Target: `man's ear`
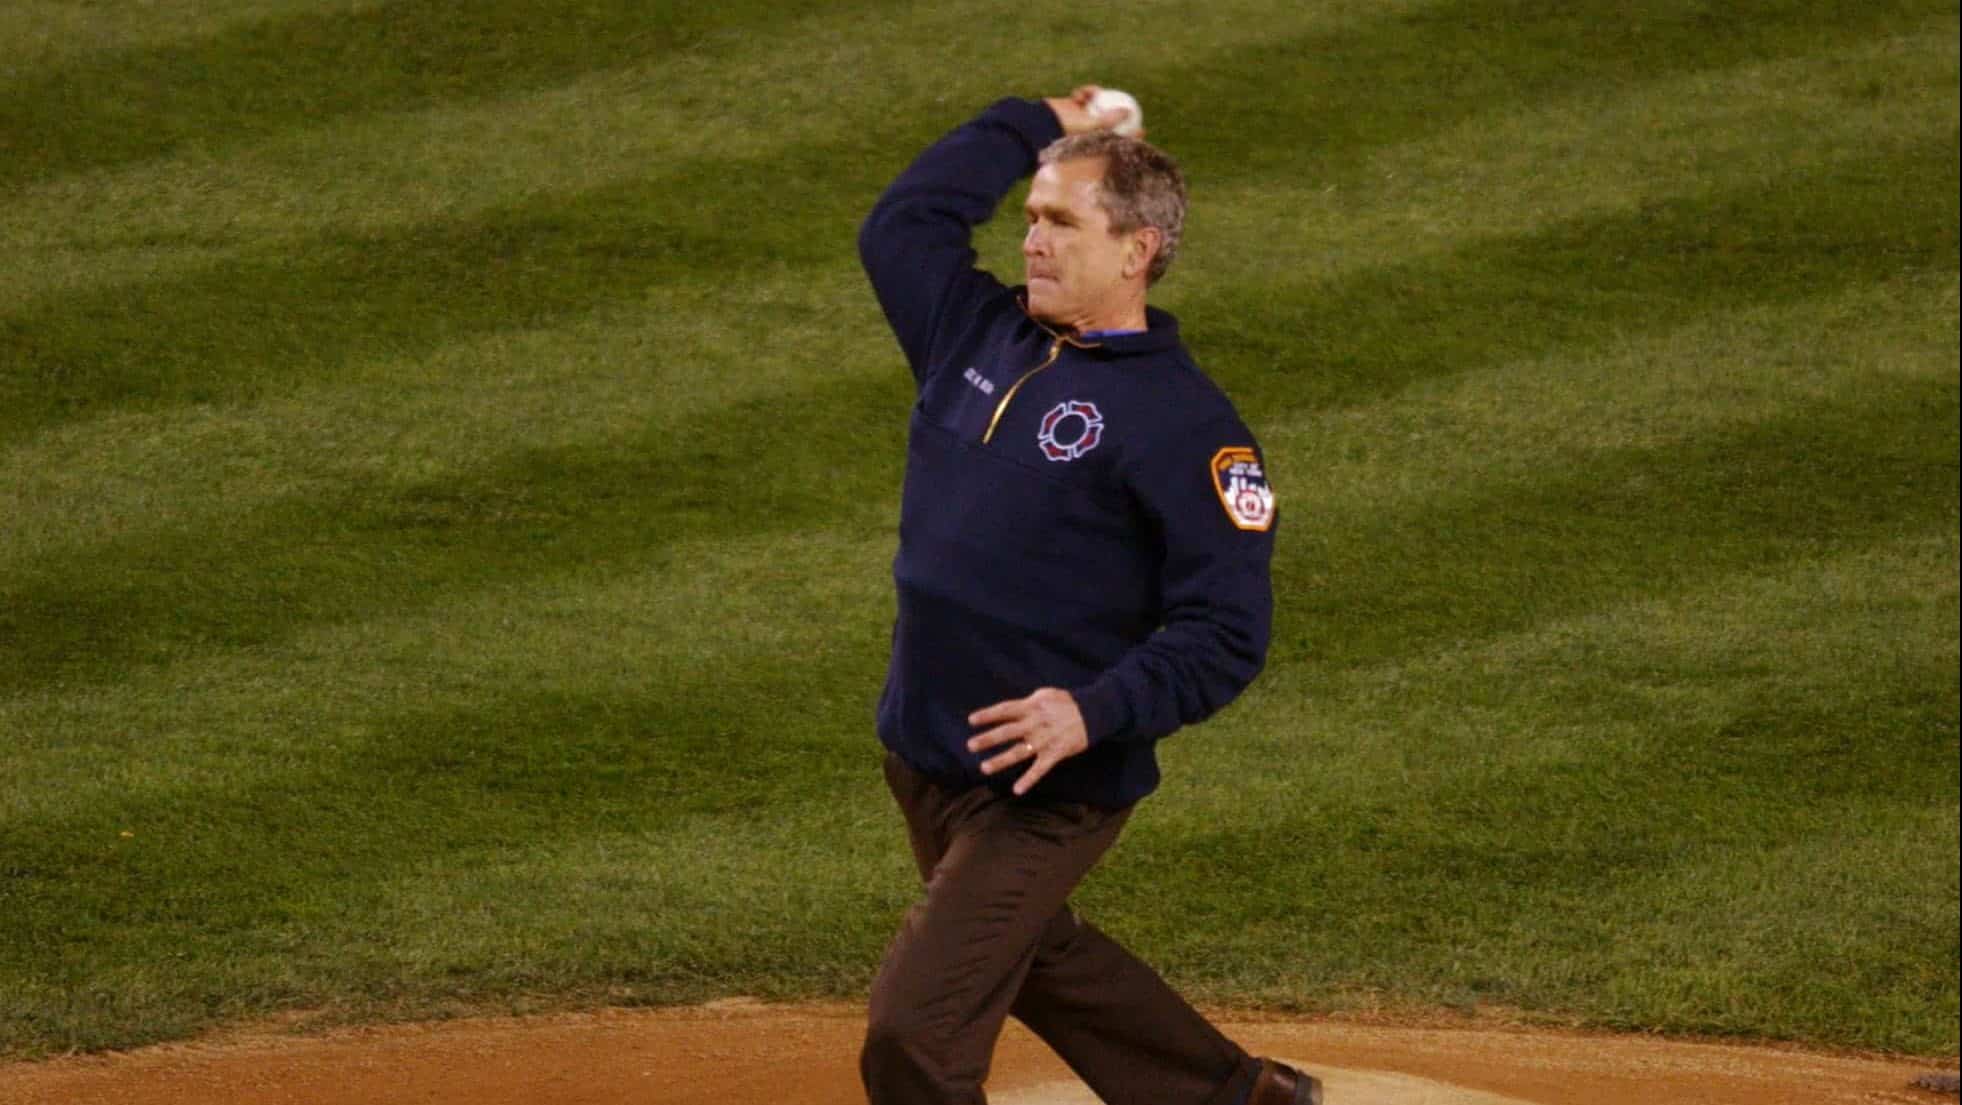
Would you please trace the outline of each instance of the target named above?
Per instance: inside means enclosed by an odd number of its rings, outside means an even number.
[[[1122,271],[1127,279],[1147,272],[1151,262],[1163,244],[1163,233],[1159,228],[1146,226],[1133,232],[1127,245]]]

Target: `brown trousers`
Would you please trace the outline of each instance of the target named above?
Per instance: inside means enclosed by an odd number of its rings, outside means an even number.
[[[927,895],[909,911],[873,983],[861,1072],[872,1105],[986,1105],[983,1085],[1004,1019],[1012,1014],[1046,1042],[1108,1105],[1234,1105],[1250,1084],[1259,1065],[1176,994],[1156,973],[1079,916],[1066,903],[1072,891],[1115,840],[1130,812],[1072,803],[1035,803],[1007,798],[984,786],[957,792],[939,787],[888,753],[886,777],[902,811]]]

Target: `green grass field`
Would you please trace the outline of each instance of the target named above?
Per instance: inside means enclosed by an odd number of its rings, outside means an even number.
[[[1376,0],[984,4],[259,0],[131,5],[21,0],[0,7],[0,1056],[129,1046],[294,1009],[328,1022],[759,996],[856,998],[915,888],[870,725],[884,660],[909,378],[855,264],[856,220],[916,150],[999,95],[1056,93],[1089,79],[1133,90],[1193,183],[1187,248],[1158,296],[1262,438],[1282,501],[1276,639],[1266,675],[1237,705],[1164,747],[1168,780],[1083,892],[1083,907],[1202,1001],[1295,1010],[1494,1008],[1532,1020],[1954,1055],[1958,1036],[1958,50],[1952,2]],[[983,230],[988,265],[1018,276],[1016,219]]]

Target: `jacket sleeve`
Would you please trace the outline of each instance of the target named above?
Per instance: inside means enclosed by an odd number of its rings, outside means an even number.
[[[1009,99],[995,104],[930,147],[888,187],[861,226],[858,241],[861,261],[917,380],[923,380],[932,365],[936,347],[968,318],[972,308],[1004,287],[994,277],[975,268],[976,254],[971,245],[972,228],[988,219],[1017,181],[1033,172],[1040,149],[1063,134],[1054,113],[1041,101]]]
[[[1161,571],[1162,627],[1089,684],[1073,690],[1091,742],[1157,740],[1222,708],[1248,686],[1263,667],[1270,636],[1273,604],[1270,571],[1277,518],[1264,464],[1253,436],[1236,417],[1210,422],[1129,464],[1129,484],[1156,530],[1164,553]]]

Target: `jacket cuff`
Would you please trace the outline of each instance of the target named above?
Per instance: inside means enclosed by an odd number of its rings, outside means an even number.
[[[1064,136],[1063,128],[1052,109],[1043,100],[1003,99],[992,105],[987,114],[998,117],[1020,135],[1028,145],[1032,160],[1045,147]]]
[[[1115,679],[1106,676],[1071,692],[1083,719],[1089,743],[1094,746],[1107,740],[1119,738],[1123,732],[1130,728],[1131,721],[1129,708],[1121,687]]]

